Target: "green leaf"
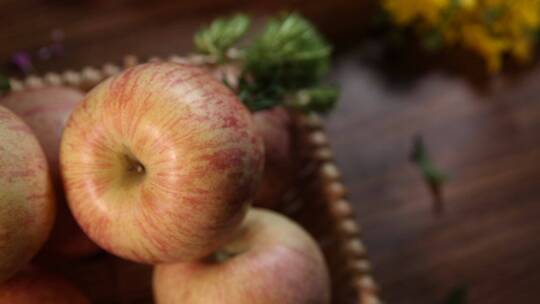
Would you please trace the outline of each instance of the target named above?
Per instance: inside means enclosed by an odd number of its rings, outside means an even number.
[[[320,81],[328,70],[330,60],[331,48],[322,37],[311,23],[297,14],[287,14],[279,17],[270,19],[261,34],[249,45],[240,51],[236,62],[242,70],[237,89],[233,88],[246,106],[252,111],[258,111],[274,107],[290,101],[288,106],[307,111],[327,112],[331,109],[337,99],[337,89],[319,86]],[[224,62],[229,54],[228,50],[240,40],[249,28],[249,18],[244,15],[237,15],[230,18],[216,20],[196,34],[194,38],[195,47],[198,52],[214,57],[218,63]],[[225,85],[231,86],[225,81]]]
[[[333,109],[337,101],[339,96],[339,92],[336,88],[332,87],[324,86],[315,87],[306,89],[302,89],[296,92],[293,97],[288,99],[287,105],[290,107],[299,109],[303,111],[310,112],[317,112],[321,113],[328,112]]]
[[[238,95],[240,99],[247,107],[252,112],[260,111],[274,107],[283,103],[284,90],[283,87],[276,83],[270,83],[266,84],[259,82],[252,81],[244,75],[240,79],[238,89]]]
[[[8,92],[11,90],[10,83],[8,78],[2,74],[0,74],[0,93],[3,93]]]
[[[421,136],[417,136],[414,141],[413,149],[411,157],[413,161],[417,164],[420,169],[425,180],[431,184],[439,187],[449,178],[446,174],[435,166],[432,162],[429,156],[427,149],[424,144],[423,140]]]
[[[293,13],[269,20],[265,30],[246,51],[245,70],[254,77],[257,82],[278,83],[286,89],[293,89],[313,86],[319,82],[328,69],[330,60],[331,48],[322,37],[311,23],[299,15]]]
[[[194,43],[197,51],[204,54],[215,56],[219,63],[224,60],[229,49],[243,37],[249,28],[250,22],[250,18],[247,16],[242,14],[238,14],[228,18],[220,18],[215,20],[208,26],[203,28],[194,35]]]

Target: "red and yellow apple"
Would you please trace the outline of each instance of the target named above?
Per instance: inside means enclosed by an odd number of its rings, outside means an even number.
[[[138,262],[155,263],[193,260],[209,254],[224,243],[242,222],[247,206],[259,182],[264,160],[263,145],[255,130],[251,115],[230,90],[204,70],[188,65],[169,63],[150,63],[131,68],[103,82],[93,89],[71,115],[63,134],[60,155],[61,168],[69,205],[76,219],[86,233],[100,246],[121,257]]]
[[[279,208],[283,197],[292,184],[295,172],[295,159],[292,134],[293,130],[293,123],[289,113],[283,106],[278,106],[273,108],[252,113],[257,131],[262,138],[265,148],[265,166],[263,176],[258,190],[253,203],[254,206],[275,209]],[[242,73],[240,69],[237,65],[229,64],[224,65],[208,66],[207,68],[215,78],[226,83],[234,89],[238,88],[238,79]]]
[[[11,93],[0,100],[0,104],[11,110],[25,121],[33,131],[40,143],[47,158],[56,195],[58,211],[55,223],[50,238],[46,243],[42,251],[43,255],[54,257],[78,257],[88,255],[96,252],[100,249],[82,232],[73,218],[66,203],[59,170],[59,158],[60,140],[65,123],[76,105],[82,101],[84,97],[83,93],[74,89],[66,87],[45,87],[47,88],[31,89]]]
[[[54,274],[43,272],[35,268],[29,268],[20,272],[12,278],[0,286],[0,304],[90,304],[89,299],[78,289],[65,279]]]
[[[163,264],[155,267],[153,278],[153,287],[156,304],[178,304],[182,303],[199,304],[276,304],[328,304],[330,299],[329,275],[322,253],[313,239],[298,225],[280,214],[267,210],[254,208],[249,211],[245,221],[231,242],[207,259],[189,263]]]
[[[37,139],[28,126],[17,116],[5,108],[0,106],[0,282],[4,281],[26,264],[38,251],[48,237],[54,221],[55,209],[54,195],[46,158]]]
[[[287,110],[282,107],[277,107],[253,113],[256,130],[263,139],[265,150],[265,164],[263,176],[258,190],[255,196],[253,205],[256,206],[274,209],[279,208],[284,195],[291,186],[295,172],[295,164],[294,151],[292,136],[292,120]]]

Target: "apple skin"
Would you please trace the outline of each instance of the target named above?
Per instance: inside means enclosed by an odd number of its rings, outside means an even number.
[[[57,86],[13,92],[1,99],[0,104],[9,109],[24,120],[31,128],[39,141],[46,155],[57,200],[58,210],[55,223],[49,239],[45,244],[40,255],[50,258],[76,258],[97,253],[100,249],[82,231],[73,218],[67,206],[61,180],[59,169],[59,151],[62,132],[69,116],[77,104],[83,100],[84,96],[82,92],[71,88]]]
[[[68,281],[63,278],[53,274],[41,271],[34,267],[30,267],[22,271],[0,286],[0,304],[34,304],[38,303],[43,304],[90,304],[89,299],[81,293],[81,291],[74,286]]]
[[[295,163],[295,157],[292,134],[293,134],[293,121],[288,111],[282,106],[278,106],[273,108],[252,113],[256,129],[260,136],[262,137],[265,148],[265,164],[263,176],[253,202],[254,206],[272,209],[277,209],[281,207],[282,199],[286,191],[291,187],[296,170]],[[241,74],[241,70],[237,65],[231,64],[213,65],[206,67],[213,76],[220,81],[225,82],[235,90],[238,88],[238,80]]]
[[[36,138],[29,127],[17,116],[5,108],[0,106],[0,245],[0,282],[4,281],[26,264],[38,251],[48,237],[54,221],[55,209],[54,193],[45,156]]]
[[[133,67],[103,82],[92,90],[70,116],[62,138],[60,158],[62,172],[69,205],[77,221],[90,238],[107,251],[133,261],[153,264],[157,263],[192,260],[207,255],[224,244],[245,216],[246,208],[258,185],[264,161],[264,145],[255,130],[251,115],[230,90],[204,70],[195,66],[171,63],[150,63]]]
[[[285,217],[270,210],[252,208],[249,212],[243,225],[234,239],[221,250],[223,259],[215,258],[189,263],[163,264],[155,267],[153,278],[153,287],[156,304],[178,304],[182,303],[199,304],[219,303],[224,304],[328,304],[330,300],[330,287],[328,270],[321,252],[314,240],[298,225]]]
[[[263,176],[258,190],[255,196],[253,205],[255,206],[273,209],[278,209],[282,203],[282,199],[286,191],[291,187],[295,173],[295,161],[292,136],[293,122],[287,110],[280,106],[274,108],[253,113],[256,130],[263,139],[265,150],[265,166]]]
[[[45,87],[47,88],[31,89],[12,92],[1,99],[0,104],[10,110],[25,121],[32,130],[40,143],[49,163],[51,174],[56,188],[61,188],[59,168],[59,150],[61,135],[65,124],[75,106],[83,100],[84,95],[77,90],[65,87]]]

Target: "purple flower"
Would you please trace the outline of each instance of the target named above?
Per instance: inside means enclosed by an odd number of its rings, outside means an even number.
[[[32,60],[31,59],[30,55],[26,52],[17,52],[12,56],[11,60],[11,64],[13,64],[17,69],[23,73],[27,74],[33,70]]]

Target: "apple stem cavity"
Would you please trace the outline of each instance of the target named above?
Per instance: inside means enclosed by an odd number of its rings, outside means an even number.
[[[129,153],[124,154],[125,167],[125,182],[128,184],[138,184],[146,174],[146,169],[143,163],[141,162],[135,157]]]
[[[145,170],[145,168],[143,164],[137,161],[133,161],[128,168],[129,171],[134,172],[138,174],[144,174]]]

